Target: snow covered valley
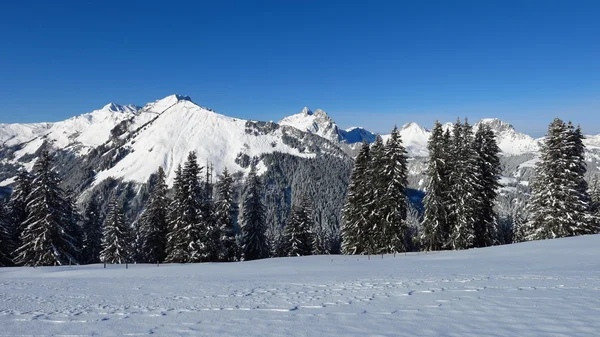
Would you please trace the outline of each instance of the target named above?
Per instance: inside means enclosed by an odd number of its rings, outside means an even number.
[[[153,334],[163,336],[498,336],[598,336],[600,330],[600,235],[596,235],[468,250],[377,257],[355,256],[315,256],[296,258],[283,258],[237,263],[170,265],[131,265],[126,270],[124,265],[95,265],[66,267],[0,268],[0,336],[46,335],[107,336],[136,336]]]

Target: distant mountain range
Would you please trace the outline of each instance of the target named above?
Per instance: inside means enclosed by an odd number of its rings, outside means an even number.
[[[251,161],[256,161],[260,171],[265,169],[261,156],[268,153],[281,152],[301,157],[311,157],[323,155],[352,156],[362,141],[373,142],[377,135],[363,128],[341,129],[325,111],[318,109],[313,111],[307,108],[276,123],[247,120],[222,115],[195,103],[188,96],[172,95],[140,107],[110,103],[97,110],[54,123],[12,124],[0,124],[0,186],[11,185],[15,171],[20,168],[31,169],[42,147],[49,146],[68,154],[74,158],[101,157],[102,165],[93,169],[93,186],[109,178],[144,183],[160,165],[166,170],[168,183],[172,182],[177,166],[183,163],[190,151],[196,151],[199,159],[214,166],[215,172],[219,172],[226,167],[231,171],[247,171]],[[481,120],[474,124],[475,129],[486,123],[496,132],[498,143],[504,157],[516,157],[510,161],[510,170],[505,172],[507,182],[522,176],[518,168],[531,166],[539,152],[541,139],[535,139],[525,134],[517,132],[509,123],[493,118]],[[430,131],[410,121],[401,127],[400,132],[410,157],[414,158],[413,174],[418,175],[422,172]],[[597,166],[600,155],[600,135],[586,137],[585,143],[588,150],[588,160]],[[446,123],[444,127],[450,127],[452,123]],[[539,121],[544,124],[551,121]]]

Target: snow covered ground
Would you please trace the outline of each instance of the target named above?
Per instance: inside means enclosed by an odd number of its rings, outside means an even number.
[[[326,256],[274,259],[251,262],[222,264],[166,265],[111,266],[104,270],[101,265],[75,267],[13,268],[0,269],[0,336],[38,335],[75,335],[130,336],[154,334],[164,336],[499,336],[599,336],[600,327],[600,235],[595,235],[474,250],[378,257]]]

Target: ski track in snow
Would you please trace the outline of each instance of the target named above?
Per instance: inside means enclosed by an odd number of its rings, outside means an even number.
[[[244,263],[179,265],[133,265],[127,270],[122,266],[109,266],[104,270],[101,265],[71,267],[23,268],[0,268],[0,336],[40,335],[111,336],[292,336],[561,336],[592,336],[600,334],[600,264],[597,258],[600,248],[600,236],[583,237],[465,251],[378,257],[326,256],[264,260]]]

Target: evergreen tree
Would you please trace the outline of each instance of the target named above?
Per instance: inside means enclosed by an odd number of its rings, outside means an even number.
[[[100,212],[100,208],[97,201],[97,196],[92,196],[88,202],[84,212],[83,229],[83,251],[82,253],[83,263],[100,263],[100,253],[102,249],[102,221]]]
[[[100,253],[100,260],[105,263],[116,264],[120,264],[128,262],[130,253],[130,244],[128,241],[129,237],[128,233],[128,229],[125,223],[123,208],[122,203],[118,201],[115,196],[110,202],[108,214],[103,225],[102,250]]]
[[[9,220],[7,208],[3,200],[0,200],[0,267],[12,266],[13,262],[11,257],[13,246],[14,248],[13,240],[9,230]]]
[[[13,246],[11,249],[13,252],[22,245],[21,239],[20,237],[24,229],[24,223],[29,214],[27,208],[28,198],[31,192],[31,185],[32,177],[27,171],[22,170],[18,172],[15,180],[15,184],[8,205],[8,231],[12,238]],[[13,260],[17,258],[13,255]]]
[[[436,121],[430,138],[428,143],[429,159],[426,173],[427,177],[426,194],[423,201],[424,205],[424,209],[423,230],[421,236],[421,241],[425,250],[435,251],[443,249],[449,240],[448,206],[449,200],[448,161],[449,152],[446,152],[449,140],[444,136],[444,132],[440,123]]]
[[[82,261],[82,257],[83,237],[84,235],[82,225],[82,218],[80,213],[78,212],[75,200],[75,193],[70,189],[66,191],[64,199],[65,200],[64,207],[64,216],[63,223],[67,234],[73,239],[72,241],[77,251],[73,253],[77,261]]]
[[[536,166],[536,177],[532,185],[532,196],[529,206],[531,219],[527,225],[527,240],[547,239],[586,234],[595,232],[594,223],[591,211],[591,203],[583,176],[586,170],[583,155],[584,148],[581,143],[581,133],[574,129],[571,124],[567,125],[557,117],[550,125],[542,148],[540,160]]]
[[[380,218],[383,224],[383,235],[379,238],[380,250],[381,253],[389,253],[404,252],[408,250],[410,239],[406,220],[407,216],[407,207],[408,199],[406,194],[407,180],[407,161],[406,150],[403,146],[401,136],[396,126],[394,128],[386,144],[384,150],[384,162],[380,175],[382,192],[379,198],[380,206]]]
[[[205,180],[203,186],[203,195],[201,204],[202,224],[202,246],[203,248],[202,257],[204,261],[213,262],[219,261],[221,250],[220,240],[221,236],[220,227],[217,225],[215,217],[215,208],[213,196],[212,169],[207,163]]]
[[[477,192],[480,188],[474,174],[477,170],[477,155],[473,145],[473,135],[471,126],[466,119],[464,123],[457,122],[454,127],[453,144],[452,154],[454,157],[450,174],[451,189],[452,193],[450,218],[452,222],[450,237],[450,247],[453,249],[467,249],[473,247],[475,238],[474,227],[477,211],[477,206],[481,204],[477,197]]]
[[[166,252],[167,256],[165,261],[171,263],[183,263],[188,262],[188,240],[186,230],[186,224],[183,217],[183,208],[185,200],[184,188],[183,171],[181,165],[179,165],[175,173],[175,177],[173,187],[173,196],[168,214],[168,228]]]
[[[305,197],[301,197],[297,204],[292,205],[292,207],[285,229],[284,236],[285,238],[286,252],[288,256],[301,256],[312,255],[313,251],[313,233],[311,232],[312,222],[310,216],[311,211],[310,210],[307,199]]]
[[[370,161],[368,166],[366,179],[369,190],[369,197],[367,201],[362,207],[363,217],[367,219],[366,227],[367,235],[366,239],[367,245],[365,253],[372,254],[384,253],[388,247],[386,237],[386,224],[384,210],[385,206],[384,201],[386,190],[383,171],[386,164],[386,160],[384,150],[384,144],[381,136],[377,135],[375,141],[371,147],[370,152]]]
[[[476,132],[474,143],[475,150],[477,154],[477,169],[474,173],[478,189],[476,196],[475,201],[479,202],[476,212],[476,220],[474,224],[474,232],[475,236],[474,241],[476,247],[483,247],[490,246],[498,241],[496,228],[498,219],[494,209],[495,203],[500,186],[499,181],[501,171],[499,155],[500,150],[496,142],[494,133],[488,124],[482,124]]]
[[[600,216],[600,175],[596,174],[592,180],[592,183],[590,187],[590,196],[592,203],[591,211],[598,216]]]
[[[69,203],[66,199],[63,191],[60,187],[61,181],[56,172],[52,168],[52,158],[48,151],[44,151],[34,165],[34,178],[31,185],[33,187],[28,199],[27,209],[28,217],[23,224],[24,229],[20,236],[22,245],[17,251],[17,256],[18,263],[27,266],[42,266],[63,265],[71,263],[77,263],[76,256],[78,252],[74,238],[70,235],[72,231],[71,224],[67,221],[71,216],[68,209]]]
[[[168,189],[165,181],[166,177],[163,167],[159,167],[157,173],[157,179],[151,192],[147,207],[140,219],[139,223],[141,242],[142,261],[151,263],[164,262],[166,255],[167,229],[167,213],[170,202],[167,195]]]
[[[265,209],[261,199],[261,184],[260,179],[257,175],[255,166],[251,165],[251,170],[247,178],[245,189],[245,194],[243,198],[242,211],[242,252],[244,260],[252,260],[265,258],[269,257],[269,250],[268,241],[266,235]]]
[[[198,164],[195,152],[190,152],[183,169],[183,198],[182,203],[184,230],[185,236],[187,243],[187,262],[202,262],[203,254],[205,250],[205,226],[203,226],[202,210],[201,210],[203,195],[203,190],[200,181],[200,175],[202,171]]]
[[[220,237],[219,242],[220,246],[219,253],[219,260],[224,261],[235,261],[236,257],[237,243],[236,239],[235,224],[236,205],[234,201],[233,178],[225,167],[216,185],[217,196],[218,198],[216,203],[215,218],[216,225],[219,229]]]
[[[367,236],[370,235],[367,227],[368,221],[363,208],[369,201],[368,173],[370,158],[370,148],[367,142],[363,142],[361,149],[356,158],[347,192],[346,201],[343,209],[342,242],[342,252],[345,254],[363,254],[367,252],[368,246]]]

